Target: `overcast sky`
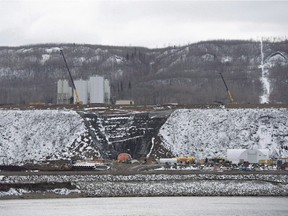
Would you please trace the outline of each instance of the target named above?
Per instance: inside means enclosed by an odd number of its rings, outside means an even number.
[[[0,46],[13,46],[42,43],[80,43],[127,46],[143,46],[152,48],[173,45],[182,45],[194,42],[213,39],[258,39],[262,37],[288,37],[288,1],[213,1],[171,0],[86,0],[0,0]]]

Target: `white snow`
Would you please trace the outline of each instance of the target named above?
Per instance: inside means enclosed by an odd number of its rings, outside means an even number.
[[[284,52],[283,52],[278,51],[274,53],[267,57],[263,65],[267,68],[269,68],[273,67],[277,64],[281,65],[282,66],[286,66],[288,63],[288,58],[286,53]]]
[[[85,132],[85,127],[82,118],[74,111],[41,110],[29,110],[25,111],[15,110],[0,110],[0,135],[1,139],[0,146],[0,164],[18,164],[26,161],[33,160],[37,161],[44,160],[48,157],[51,159],[61,159],[69,157],[68,151],[75,139]]]
[[[151,142],[152,144],[149,152],[146,156],[146,158],[149,158],[151,154],[155,144],[154,143],[155,139],[153,136]]]
[[[82,63],[85,62],[86,58],[84,57],[80,57],[79,59],[78,57],[78,61]]]
[[[125,58],[121,57],[122,56],[112,55],[114,56],[110,56],[103,64],[108,66],[112,64],[120,64],[124,62],[125,62]]]
[[[27,48],[29,49],[23,48],[21,49],[19,49],[15,52],[18,53],[29,53],[33,52],[33,48]]]
[[[260,103],[269,103],[270,91],[270,84],[269,75],[269,71],[267,67],[265,67],[264,62],[263,44],[262,37],[261,39],[261,44],[260,42],[261,48],[261,65],[258,67],[260,67],[262,72],[261,75],[260,81],[262,82],[263,93],[260,97]]]
[[[18,189],[10,188],[9,191],[5,192],[7,191],[0,191],[0,197],[7,196],[20,196],[24,194],[25,193],[30,193],[29,191],[22,189]]]
[[[211,54],[208,53],[201,56],[201,57],[203,61],[208,62],[213,62],[215,60],[215,56]]]
[[[54,52],[60,52],[61,49],[58,47],[50,47],[52,48],[48,48],[47,47],[46,52],[50,54]]]
[[[184,109],[174,111],[158,132],[164,146],[176,156],[190,156],[202,159],[216,157],[226,158],[226,149],[269,149],[269,155],[273,157],[288,157],[288,137],[287,133],[288,129],[288,109],[225,109]],[[39,161],[50,159],[70,159],[76,154],[81,154],[81,159],[90,158],[94,155],[99,156],[99,152],[93,144],[81,117],[75,111],[61,110],[28,110],[24,111],[16,110],[0,110],[0,164],[21,164],[30,160]],[[111,117],[110,124],[104,127],[104,123],[99,123],[99,129],[106,136],[105,138],[108,143],[112,143],[120,138],[124,140],[134,139],[142,136],[142,134],[136,134],[132,135],[127,132],[135,126],[131,126],[130,116],[116,115]],[[112,122],[117,120],[123,120],[120,125]],[[108,126],[112,131],[108,133],[105,132]],[[150,151],[154,148],[154,138]]]
[[[48,54],[43,54],[42,56],[41,63],[42,65],[47,61],[50,59],[50,55]]]
[[[232,62],[232,57],[228,56],[225,56],[221,58],[221,63],[227,63]]]
[[[78,57],[73,59],[73,63],[77,66],[82,66],[83,64],[86,60],[86,58],[84,57]]]
[[[269,149],[270,156],[275,157],[288,157],[288,151],[280,147],[287,146],[288,141],[288,137],[287,133],[288,129],[288,109],[184,109],[174,111],[163,126],[160,128],[159,135],[161,137],[164,147],[172,151],[175,156],[192,156],[201,159],[216,157],[226,158],[226,149]]]
[[[277,64],[284,66],[288,64],[288,60],[285,58],[286,54],[287,53],[278,52],[274,53],[271,57],[271,55],[266,58],[264,62],[264,60],[263,45],[261,41],[261,65],[258,67],[261,68],[261,76],[260,81],[262,82],[263,86],[263,93],[260,97],[260,103],[269,103],[270,99],[269,99],[271,91],[271,85],[269,77],[269,70]]]
[[[269,103],[270,91],[270,81],[268,75],[269,77],[269,72],[267,68],[265,68],[262,64],[261,68],[262,72],[262,77],[260,79],[261,83],[262,81],[263,87],[263,93],[260,97],[260,103],[264,104],[265,103]]]
[[[18,196],[22,196],[23,194],[27,194],[33,192],[28,190],[22,189],[20,189],[10,188],[9,191],[0,191],[0,197]],[[51,190],[47,190],[47,192],[51,192],[60,195],[66,195],[66,196],[72,193],[81,193],[81,191],[77,189],[72,190],[65,188],[58,188]],[[40,193],[40,191],[37,192]]]
[[[52,192],[56,194],[63,195],[69,195],[71,193],[81,193],[81,191],[77,189],[73,190],[72,190],[65,188],[55,188],[57,189],[49,190],[48,191],[48,192]]]

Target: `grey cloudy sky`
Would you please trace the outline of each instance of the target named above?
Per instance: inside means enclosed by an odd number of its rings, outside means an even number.
[[[176,0],[72,0],[0,0],[0,46],[14,46],[41,43],[79,43],[132,46],[161,47],[171,45],[181,45],[194,42],[213,39],[256,39],[262,37],[288,37],[288,1],[208,1]]]

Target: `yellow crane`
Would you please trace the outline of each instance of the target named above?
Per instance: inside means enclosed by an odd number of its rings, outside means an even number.
[[[236,102],[233,97],[229,89],[228,88],[228,87],[222,74],[220,73],[219,73],[223,81],[226,88],[227,93],[231,104],[236,104]]]
[[[77,90],[73,79],[69,68],[65,57],[62,49],[61,48],[60,52],[63,57],[67,70],[69,74],[69,75],[72,85],[76,98],[76,104],[83,104],[83,102],[81,101]]]

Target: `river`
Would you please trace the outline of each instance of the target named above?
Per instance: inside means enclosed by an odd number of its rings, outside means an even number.
[[[87,215],[108,216],[114,215],[121,216],[154,216],[174,216],[205,215],[221,216],[225,215],[234,216],[247,215],[260,216],[288,216],[288,197],[142,197],[118,198],[92,198],[58,199],[42,199],[20,200],[0,200],[0,216],[25,216],[29,215],[54,216],[59,215],[63,216],[67,215],[72,216],[89,216]]]

